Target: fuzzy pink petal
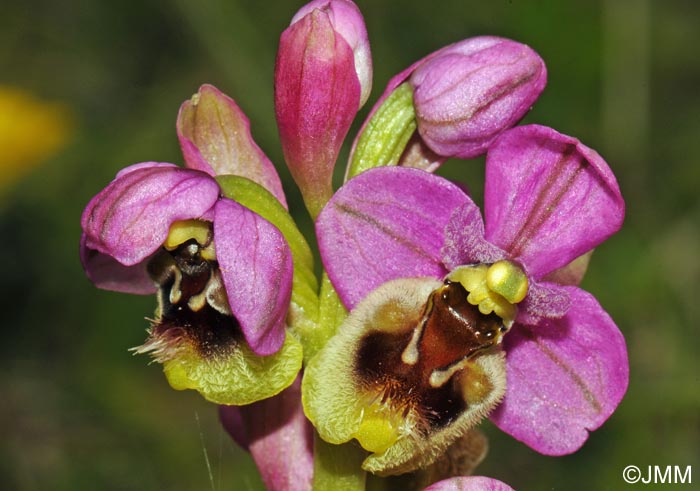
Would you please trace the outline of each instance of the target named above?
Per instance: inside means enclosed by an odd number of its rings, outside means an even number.
[[[293,269],[291,251],[281,232],[268,221],[234,201],[222,198],[214,207],[214,242],[217,256],[232,313],[239,323],[243,333],[252,350],[259,355],[273,354],[281,348],[285,335],[285,319],[290,301]]]
[[[165,241],[171,224],[178,220],[202,218],[217,200],[219,192],[218,184],[208,175],[194,170],[179,168],[173,165],[154,163],[145,163],[123,170],[119,176],[89,202],[83,213],[81,222],[85,237],[84,241],[85,247],[106,254],[125,266],[136,265],[154,253]]]
[[[309,421],[305,418],[301,404],[300,378],[296,382],[277,396],[248,405],[239,407],[227,406],[220,406],[220,415],[225,427],[238,443],[245,443],[257,465],[267,489],[278,491],[307,491],[312,489],[313,466],[313,430]]]
[[[286,202],[279,177],[272,163],[252,138],[249,119],[233,100],[211,85],[202,85],[197,93],[192,98],[181,105],[177,120],[177,133],[187,167],[203,171],[213,175],[235,175],[248,178],[266,188],[286,207]]]
[[[450,270],[462,265],[467,265],[481,263],[493,263],[506,257],[505,252],[484,239],[484,227],[479,208],[469,199],[465,204],[456,209],[450,219],[444,231],[445,241],[442,251],[442,257],[444,265]]]
[[[548,455],[563,455],[577,451],[586,440],[589,432],[600,427],[615,410],[627,390],[629,367],[624,337],[611,319],[591,294],[574,287],[566,287],[572,302],[570,310],[562,319],[547,321],[536,327],[515,324],[504,340],[507,364],[507,389],[504,401],[491,416],[495,424],[502,430],[541,453]]]
[[[424,491],[515,491],[511,487],[498,480],[486,477],[478,476],[466,476],[462,477],[455,477],[438,482],[424,489]]]
[[[344,38],[336,32],[327,13],[316,9],[291,26],[282,33],[275,69],[275,111],[285,158],[294,179],[302,192],[306,204],[314,216],[332,194],[331,177],[339,150],[359,107],[361,87],[355,70],[353,51]]]
[[[576,139],[559,133],[550,128],[536,125],[516,127],[504,133],[489,149],[486,165],[485,206],[486,239],[502,248],[525,265],[528,273],[538,279],[550,272],[567,264],[582,254],[591,250],[620,228],[624,217],[624,203],[613,173],[602,158],[594,151],[584,146]]]
[[[542,319],[553,319],[563,317],[567,312],[571,305],[571,300],[567,289],[562,285],[546,282],[539,282],[530,280],[528,291],[526,298],[522,302],[518,304],[518,314],[515,322],[526,325],[538,325]]]
[[[329,276],[345,305],[350,309],[372,290],[387,281],[398,278],[422,276],[442,277],[447,271],[442,264],[440,252],[444,241],[443,231],[454,210],[470,200],[459,188],[448,181],[420,170],[397,167],[382,167],[369,170],[352,179],[337,192],[319,216],[316,227],[322,259]]]

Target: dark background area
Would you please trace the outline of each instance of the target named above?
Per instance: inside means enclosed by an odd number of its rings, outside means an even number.
[[[22,87],[44,100],[63,102],[72,115],[71,137],[61,151],[36,166],[27,161],[22,177],[0,187],[0,309],[2,313],[0,433],[0,479],[3,489],[31,490],[122,489],[213,490],[262,489],[249,457],[234,446],[218,425],[215,407],[194,393],[170,390],[159,366],[129,354],[128,348],[141,344],[156,300],[96,290],[85,277],[78,261],[79,218],[84,205],[127,164],[151,160],[182,163],[175,132],[177,107],[204,83],[212,83],[235,99],[251,120],[253,136],[281,171],[292,211],[306,233],[311,230],[298,193],[283,164],[273,112],[273,65],[279,37],[301,2],[247,0],[73,0],[3,2],[0,20],[0,86]],[[546,60],[549,84],[525,121],[549,125],[601,152],[616,174],[628,206],[624,229],[596,251],[582,286],[596,295],[627,338],[631,369],[630,388],[619,409],[576,455],[558,458],[541,456],[486,423],[492,451],[477,473],[499,478],[519,490],[667,489],[664,485],[625,485],[621,474],[626,465],[693,465],[695,483],[700,481],[700,380],[698,361],[700,318],[700,61],[700,3],[689,0],[464,1],[358,0],[368,26],[375,68],[374,91],[355,128],[392,75],[432,50],[467,37],[490,34],[509,37],[532,46]],[[466,182],[480,200],[484,162],[448,162],[440,173]],[[0,147],[0,163],[12,160]],[[339,163],[341,175],[347,148]]]

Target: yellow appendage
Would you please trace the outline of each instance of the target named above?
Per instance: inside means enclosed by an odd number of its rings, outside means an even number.
[[[464,266],[456,269],[448,276],[448,280],[460,282],[469,293],[467,301],[478,308],[481,313],[487,315],[493,312],[503,319],[505,325],[509,326],[514,320],[518,310],[515,305],[523,300],[527,294],[529,285],[527,277],[520,267],[506,260],[501,260],[491,265],[483,264],[472,266]]]

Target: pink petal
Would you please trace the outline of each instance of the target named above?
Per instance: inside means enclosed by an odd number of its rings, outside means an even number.
[[[582,254],[594,248],[621,227],[624,214],[624,203],[613,173],[601,157],[575,139],[543,126],[530,125],[515,128],[506,132],[490,147],[486,161],[485,208],[486,239],[497,245],[522,262],[533,277],[539,278],[554,270],[567,264]]]
[[[459,266],[464,265],[483,263],[489,264],[505,258],[505,252],[484,239],[484,227],[479,208],[469,199],[465,204],[456,209],[452,215],[444,231],[445,241],[442,251],[443,262],[447,268],[451,270]]]
[[[424,491],[515,491],[511,487],[498,480],[486,477],[475,476],[463,477],[456,477],[444,480],[434,484],[424,489]]]
[[[247,178],[263,186],[274,195],[286,208],[286,202],[279,177],[272,163],[252,138],[249,120],[233,100],[211,85],[202,85],[197,93],[192,98],[181,105],[177,120],[177,133],[187,166],[214,175],[235,175]]]
[[[575,287],[566,287],[573,303],[565,317],[533,327],[516,324],[503,340],[507,358],[507,389],[505,399],[490,418],[499,428],[541,453],[548,455],[563,455],[577,451],[588,438],[588,432],[599,428],[614,411],[627,389],[629,368],[625,340],[613,321],[590,294]]]
[[[279,350],[284,342],[285,319],[290,301],[293,269],[290,249],[281,232],[265,219],[232,200],[222,199],[216,205],[214,211],[214,242],[217,256],[232,313],[239,323],[244,335],[252,350],[259,355],[269,355]]]
[[[86,235],[82,234],[80,246],[80,257],[82,265],[88,277],[95,286],[102,289],[119,292],[145,295],[155,293],[157,289],[149,275],[146,268],[148,261],[146,260],[132,266],[125,266],[118,262],[110,256],[86,247]]]
[[[350,309],[372,290],[388,280],[405,277],[428,276],[441,278],[447,271],[442,264],[440,252],[444,241],[443,231],[455,209],[470,200],[457,186],[444,179],[419,170],[397,167],[381,167],[364,172],[346,183],[334,196],[319,216],[316,227],[322,259],[329,276],[345,305]]]
[[[277,396],[249,405],[240,407],[228,406],[220,406],[220,415],[225,427],[237,442],[245,443],[257,465],[267,489],[278,491],[303,491],[312,489],[313,465],[313,428],[304,415],[301,404],[300,378],[296,382]]]
[[[193,170],[179,168],[171,164],[145,163],[122,170],[116,179],[90,201],[83,213],[81,222],[85,237],[84,241],[85,247],[106,254],[125,266],[132,266],[138,264],[156,251],[166,239],[170,226],[174,221],[203,217],[218,198],[219,188],[216,182],[206,174]]]
[[[445,48],[437,55],[421,64],[411,76],[410,82],[414,89],[414,98],[419,131],[426,144],[439,155],[470,158],[483,154],[496,137],[503,131],[516,123],[527,113],[546,85],[546,70],[543,60],[528,46],[506,39],[494,37],[475,37]]]
[[[320,10],[314,10],[284,31],[281,37],[275,70],[275,110],[285,159],[310,211],[315,216],[332,194],[331,177],[339,150],[359,107],[361,87],[355,70],[353,51],[343,37],[335,31],[328,14]]]

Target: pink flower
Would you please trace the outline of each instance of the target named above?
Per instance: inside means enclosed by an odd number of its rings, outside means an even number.
[[[391,473],[425,465],[427,453],[434,457],[497,405],[491,417],[500,428],[543,454],[560,455],[574,452],[612,414],[627,389],[628,365],[624,337],[593,296],[577,287],[556,283],[557,271],[594,248],[621,227],[625,207],[612,171],[598,154],[575,139],[534,124],[509,130],[494,142],[487,154],[484,221],[477,206],[455,184],[419,170],[397,167],[373,169],[353,178],[337,192],[317,219],[317,233],[324,265],[343,302],[352,312],[337,334],[307,368],[304,381],[305,410],[323,438],[336,443],[355,437],[373,453],[365,463],[368,469]],[[505,386],[499,366],[501,349],[505,354]]]
[[[169,382],[177,389],[194,388],[214,403],[243,404],[276,394],[293,381],[301,365],[301,346],[286,333],[286,318],[292,290],[293,265],[290,247],[280,230],[266,219],[234,200],[214,176],[222,172],[237,172],[270,187],[270,192],[252,183],[259,200],[273,202],[281,209],[281,205],[269,192],[277,193],[284,200],[276,172],[249,135],[247,120],[232,100],[210,86],[203,86],[199,93],[183,105],[177,123],[188,168],[181,168],[169,163],[146,162],[122,169],[112,182],[89,202],[82,214],[81,261],[88,276],[99,288],[137,294],[158,294],[159,306],[150,330],[149,341],[136,352],[150,352],[162,363]],[[217,117],[226,120],[224,126],[217,122]]]

